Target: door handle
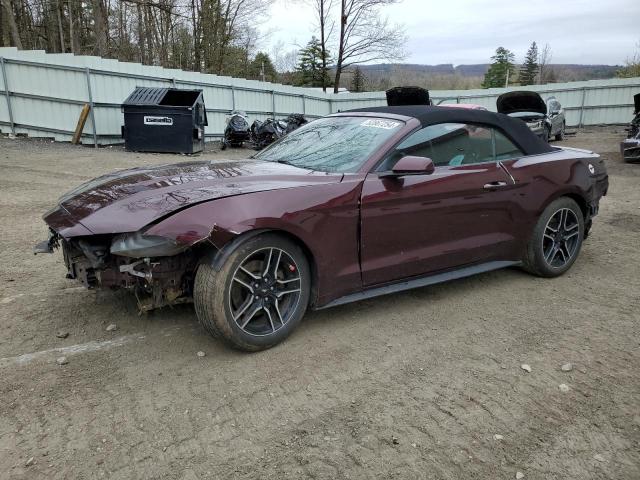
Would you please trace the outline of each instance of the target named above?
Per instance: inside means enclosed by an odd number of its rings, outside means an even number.
[[[507,182],[503,181],[495,181],[485,184],[483,188],[486,190],[493,190],[508,186]]]

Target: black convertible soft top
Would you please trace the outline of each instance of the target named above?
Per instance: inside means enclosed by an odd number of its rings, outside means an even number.
[[[508,137],[527,155],[541,154],[553,151],[553,147],[533,133],[522,120],[513,118],[506,115],[478,109],[454,108],[448,108],[444,106],[383,106],[350,110],[342,113],[362,113],[366,112],[398,115],[415,118],[420,121],[423,127],[440,123],[464,123],[483,124],[499,129]]]

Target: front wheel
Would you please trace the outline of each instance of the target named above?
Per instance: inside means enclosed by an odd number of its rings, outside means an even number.
[[[584,216],[579,206],[572,198],[562,197],[550,203],[540,216],[528,243],[523,263],[525,270],[542,277],[555,277],[563,274],[573,265],[580,251],[584,236]]]
[[[202,263],[197,270],[194,287],[194,302],[198,318],[208,332],[236,348],[247,351],[256,351],[269,348],[282,341],[292,332],[302,319],[309,303],[311,280],[309,264],[301,248],[293,242],[279,235],[267,233],[250,238],[236,248],[217,272],[209,263]]]
[[[564,121],[559,132],[555,135],[555,139],[556,141],[560,141],[564,140],[565,136],[565,133],[566,125]]]

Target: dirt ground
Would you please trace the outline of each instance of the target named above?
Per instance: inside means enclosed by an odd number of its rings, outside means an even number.
[[[139,317],[134,300],[129,294],[86,291],[65,278],[61,254],[33,256],[32,245],[47,236],[41,216],[68,189],[99,174],[133,166],[184,161],[190,157],[128,153],[119,148],[92,149],[42,141],[0,138],[0,479],[127,479],[302,478],[492,479],[513,479],[521,471],[526,479],[640,479],[640,165],[623,165],[618,150],[622,128],[591,128],[567,139],[561,144],[592,149],[606,157],[611,187],[578,261],[567,275],[551,281],[532,277],[515,268],[309,314],[286,343],[257,355],[234,352],[211,338],[199,327],[191,305]],[[221,153],[211,150],[201,158],[222,158]],[[560,369],[567,361],[574,365],[569,373]],[[69,360],[65,366],[55,362],[62,354]],[[67,339],[55,336],[60,330],[69,332]],[[230,151],[225,156],[241,156],[246,152]],[[105,331],[114,322],[118,330]]]

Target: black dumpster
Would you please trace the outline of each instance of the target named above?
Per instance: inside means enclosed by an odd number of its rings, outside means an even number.
[[[202,90],[189,90],[170,88],[159,88],[137,87],[121,106],[124,114],[124,124],[122,131],[126,149],[131,151],[184,153],[189,154],[200,152],[204,149],[204,128],[207,124],[207,118]]]
[[[395,87],[386,91],[387,102],[388,106],[417,105],[430,105],[430,99],[428,90],[420,87]]]

